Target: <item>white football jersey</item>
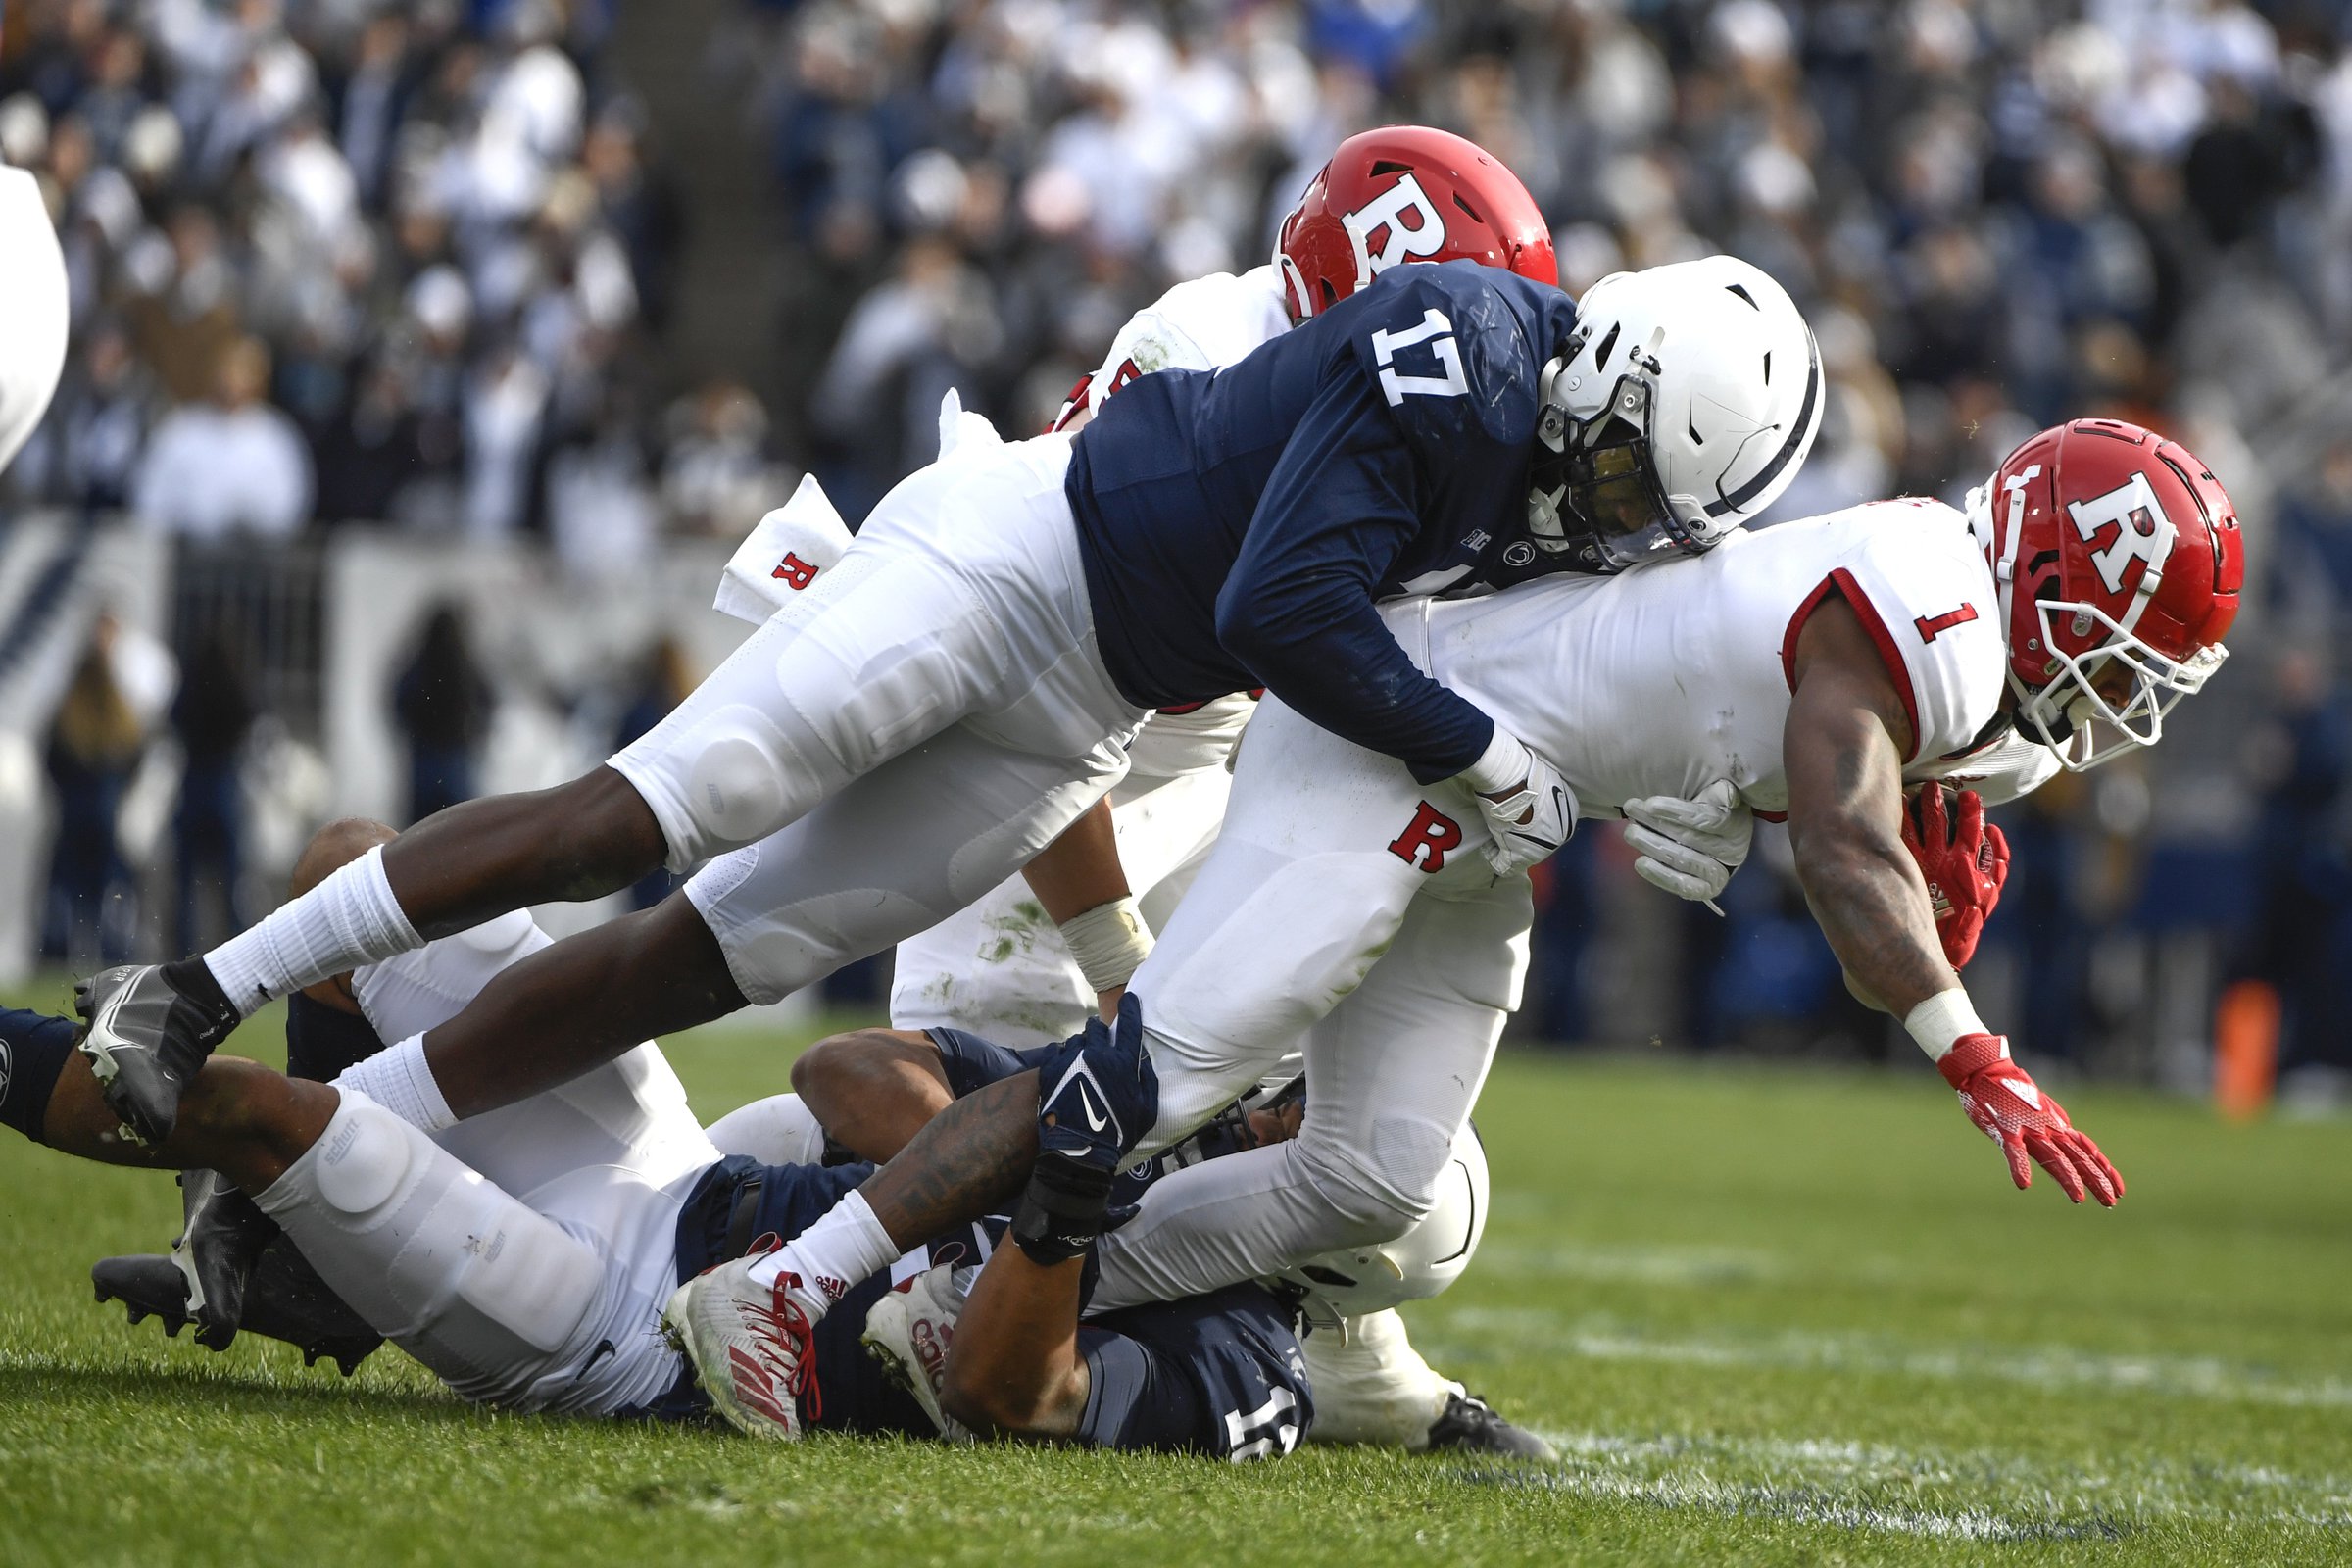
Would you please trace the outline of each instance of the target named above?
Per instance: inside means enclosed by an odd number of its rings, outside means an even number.
[[[1399,602],[1383,612],[1400,641],[1435,677],[1479,706],[1559,767],[1588,816],[1614,815],[1627,800],[1658,794],[1690,798],[1714,781],[1728,778],[1758,813],[1782,813],[1788,803],[1782,750],[1797,633],[1827,593],[1842,593],[1878,645],[1910,715],[1916,742],[1906,780],[2035,768],[2033,757],[1999,758],[1983,739],[2002,698],[2005,657],[1991,573],[1958,511],[1932,500],[1878,502],[1758,532],[1737,532],[1705,556],[1665,561],[1610,577],[1562,575],[1482,600]]]
[[[1087,410],[1098,411],[1107,396],[1141,375],[1167,368],[1209,370],[1233,365],[1258,347],[1288,331],[1292,325],[1279,277],[1270,264],[1238,275],[1220,272],[1176,284],[1152,305],[1137,313],[1116,334],[1102,366],[1080,385]],[[1077,411],[1075,397],[1056,421],[1056,428]]]

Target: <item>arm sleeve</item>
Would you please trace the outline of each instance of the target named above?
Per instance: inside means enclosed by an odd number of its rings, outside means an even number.
[[[1319,726],[1353,743],[1400,759],[1424,784],[1452,776],[1474,762],[1494,737],[1493,719],[1420,670],[1392,636],[1374,607],[1376,586],[1419,532],[1419,481],[1410,451],[1368,377],[1340,374],[1323,390],[1298,424],[1274,469],[1216,606],[1219,641],[1268,689]]]

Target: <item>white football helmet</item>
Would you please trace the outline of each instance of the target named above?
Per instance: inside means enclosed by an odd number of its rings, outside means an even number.
[[[1490,1207],[1490,1176],[1483,1146],[1474,1127],[1466,1122],[1455,1138],[1450,1159],[1440,1178],[1437,1198],[1429,1212],[1403,1235],[1388,1243],[1322,1253],[1279,1273],[1278,1280],[1305,1292],[1302,1307],[1310,1324],[1333,1329],[1344,1321],[1441,1294],[1463,1273],[1480,1243]]]
[[[1795,476],[1816,435],[1827,400],[1818,346],[1788,293],[1764,271],[1733,257],[1716,256],[1602,277],[1579,303],[1577,327],[1565,350],[1544,367],[1528,521],[1536,544],[1546,551],[1584,555],[1591,569],[1613,570],[1667,551],[1703,552],[1771,504]]]
[[[58,382],[66,351],[70,314],[67,275],[60,246],[36,180],[24,171],[0,167],[0,301],[8,302],[0,312],[0,471],[10,462],[40,421]]]

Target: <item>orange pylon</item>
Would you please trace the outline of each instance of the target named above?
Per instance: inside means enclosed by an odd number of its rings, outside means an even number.
[[[2248,979],[2226,987],[2216,1004],[2214,1096],[2217,1107],[2226,1119],[2242,1122],[2258,1116],[2269,1106],[2276,1084],[2281,1006],[2277,990],[2266,982]]]

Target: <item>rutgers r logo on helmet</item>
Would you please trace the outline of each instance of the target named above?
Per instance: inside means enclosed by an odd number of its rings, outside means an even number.
[[[2053,748],[2066,767],[2080,771],[2161,738],[2165,715],[2179,700],[2199,690],[2228,656],[2222,641],[2236,613],[2243,573],[2242,540],[2230,499],[2207,466],[2182,447],[2135,424],[2086,418],[2041,432],[2019,447],[1969,500],[1969,523],[1993,571],[2013,716],[2025,736]]]
[[[1341,220],[1354,247],[1357,264],[1357,288],[1367,285],[1377,273],[1405,261],[1430,257],[1445,247],[1446,235],[1445,221],[1415,177],[1407,172],[1384,192],[1363,207],[1342,215]],[[1376,235],[1380,244],[1376,253],[1371,246]]]
[[[1362,132],[1344,141],[1282,224],[1273,259],[1293,317],[1302,320],[1359,290],[1384,270],[1408,262],[1476,261],[1557,286],[1557,266],[1547,225],[1533,198],[1511,172],[1472,142],[1430,126],[1393,125]]]

